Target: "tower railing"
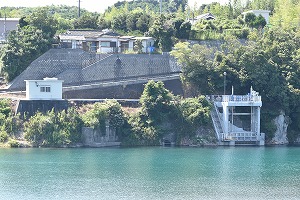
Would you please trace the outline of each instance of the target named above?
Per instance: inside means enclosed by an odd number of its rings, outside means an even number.
[[[206,95],[207,99],[213,102],[260,102],[261,100],[261,96],[245,95]]]
[[[261,96],[244,95],[222,95],[222,101],[225,102],[260,102],[261,100]]]

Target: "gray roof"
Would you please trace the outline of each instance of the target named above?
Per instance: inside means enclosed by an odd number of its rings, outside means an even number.
[[[59,38],[60,36],[60,40],[78,40],[85,41],[86,40],[84,36],[79,36],[81,35],[77,36],[79,35],[60,35]]]
[[[60,39],[64,39],[68,38],[68,39],[76,36],[79,37],[83,37],[80,39],[84,38],[83,40],[87,39],[88,38],[96,38],[108,36],[109,37],[116,37],[120,35],[110,30],[101,30],[103,31],[97,30],[70,30],[63,34],[60,34],[59,37]]]
[[[11,82],[9,89],[14,90],[21,90],[25,89],[25,84],[24,80],[41,80],[45,77],[55,77],[60,80],[64,80],[63,86],[74,86],[83,84],[96,83],[104,81],[124,80],[128,78],[143,77],[176,73],[180,72],[180,68],[175,61],[175,59],[168,54],[160,55],[162,54],[101,54],[89,53],[79,49],[51,49],[33,62],[31,64],[24,72]]]
[[[205,19],[215,19],[215,16],[213,14],[209,13],[205,13],[205,14],[200,15],[194,18],[198,19],[196,20]]]

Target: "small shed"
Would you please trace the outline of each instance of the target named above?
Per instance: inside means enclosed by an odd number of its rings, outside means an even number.
[[[59,80],[56,78],[45,78],[42,80],[25,80],[26,84],[26,99],[31,100],[62,100],[62,86],[63,80]]]

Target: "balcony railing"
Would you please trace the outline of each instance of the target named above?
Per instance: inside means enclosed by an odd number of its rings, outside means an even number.
[[[207,100],[208,99],[215,102],[260,102],[261,100],[261,96],[245,95],[209,95],[211,96],[207,96]]]

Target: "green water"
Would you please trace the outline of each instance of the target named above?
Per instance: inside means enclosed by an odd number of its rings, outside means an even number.
[[[110,199],[226,199],[300,199],[300,148],[292,147],[278,147],[274,148],[260,147],[175,148],[166,148],[154,147],[152,148],[114,148],[92,149],[0,149],[0,199]]]

